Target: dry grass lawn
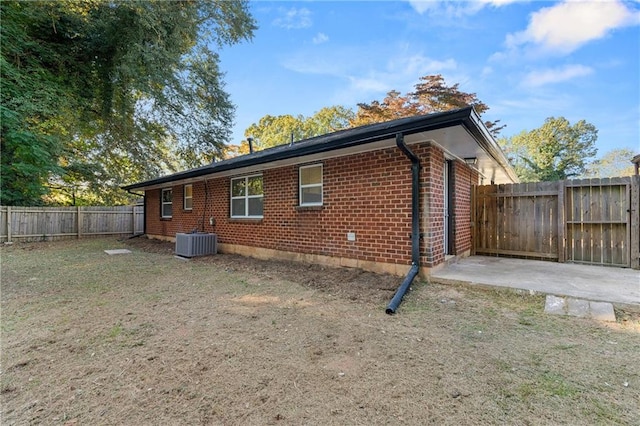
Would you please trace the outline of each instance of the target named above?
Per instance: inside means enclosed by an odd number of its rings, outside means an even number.
[[[90,239],[64,242],[18,244],[1,248],[1,424],[111,425],[202,424],[239,425],[359,425],[399,423],[421,425],[460,425],[483,424],[534,425],[640,424],[640,321],[637,313],[618,311],[618,323],[544,315],[542,296],[416,283],[395,316],[387,316],[383,310],[401,279],[349,269],[332,269],[312,265],[259,261],[226,254],[184,261],[173,258],[170,244],[140,240]],[[130,248],[134,253],[108,257],[103,249]]]

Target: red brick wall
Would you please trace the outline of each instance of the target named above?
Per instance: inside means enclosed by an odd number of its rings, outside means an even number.
[[[434,146],[427,147],[427,154],[421,156],[422,163],[421,186],[422,221],[423,243],[421,246],[421,265],[428,267],[432,267],[444,261],[444,226],[443,222],[444,208],[444,185],[443,178],[445,157],[443,152],[438,148]]]
[[[201,231],[217,233],[219,242],[278,250],[408,265],[411,261],[411,163],[397,147],[382,150],[323,160],[323,207],[298,207],[298,165],[265,170],[262,174],[264,191],[264,219],[230,219],[229,214],[229,201],[230,177],[212,179],[207,182],[193,182],[193,211],[183,211],[183,185],[173,187],[173,218],[164,220],[160,218],[160,189],[147,191],[147,234],[173,236],[178,232],[188,232],[195,228]],[[442,244],[442,216],[443,212],[442,177],[444,155],[438,148],[423,144],[410,147],[421,159],[421,208],[422,214],[421,231],[424,235],[421,246],[423,266],[433,266],[445,259]],[[347,241],[347,232],[356,232],[356,241]],[[209,217],[214,217],[215,225],[209,226]],[[428,206],[429,218],[424,218],[424,210]]]
[[[200,231],[212,231],[208,221],[209,215],[203,219],[203,206],[205,206],[205,199],[206,195],[204,182],[194,182],[192,194],[193,196],[193,210],[184,210],[183,190],[184,185],[172,186],[173,194],[172,218],[166,219],[161,218],[161,206],[160,201],[161,193],[161,189],[155,190],[147,191],[145,195],[146,205],[146,233],[153,235],[175,236],[176,233],[185,232],[190,232],[196,228]],[[211,206],[205,210],[205,215],[208,215],[211,210]],[[208,185],[211,191],[211,181]]]
[[[421,155],[422,160],[421,183],[422,224],[423,240],[421,244],[421,265],[428,267],[433,267],[445,261],[444,232],[444,175],[445,157],[444,152],[435,146],[428,147],[425,154]],[[452,254],[461,254],[471,248],[471,184],[477,184],[478,178],[477,172],[461,161],[453,161],[451,167],[451,175],[453,190],[449,195],[452,201],[452,207],[450,213],[454,218],[451,233],[454,244]]]

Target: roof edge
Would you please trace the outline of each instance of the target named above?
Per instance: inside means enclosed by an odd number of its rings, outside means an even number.
[[[467,127],[477,139],[480,145],[500,166],[514,183],[519,183],[520,181],[509,161],[495,139],[477,113],[473,108],[466,123],[470,127]]]
[[[291,146],[287,144],[196,168],[120,187],[127,191],[160,185],[180,180],[192,179],[211,174],[221,172],[283,160],[342,149],[374,142],[393,137],[398,133],[402,133],[406,135],[458,125],[464,125],[477,139],[483,149],[493,157],[514,181],[518,181],[513,170],[499,147],[482,122],[473,108],[469,106],[461,109],[406,118],[347,129],[303,140],[295,143]]]

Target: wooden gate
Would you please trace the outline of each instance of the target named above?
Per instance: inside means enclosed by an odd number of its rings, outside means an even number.
[[[558,260],[558,192],[559,182],[541,182],[503,185],[488,185],[476,187],[475,202],[475,253],[480,254],[487,254],[534,257]]]
[[[472,213],[474,225],[474,253],[526,257],[604,265],[640,268],[640,176],[619,178],[589,179],[503,185],[488,185],[476,187],[474,193],[474,209]]]
[[[596,179],[590,179],[569,181],[566,185],[565,203],[566,221],[566,244],[567,261],[616,266],[630,266],[630,205],[630,180],[615,178],[606,180]]]

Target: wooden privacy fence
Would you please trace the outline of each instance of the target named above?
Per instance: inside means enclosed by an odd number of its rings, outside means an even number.
[[[1,206],[0,211],[0,242],[47,240],[77,238],[89,236],[132,234],[142,234],[144,229],[144,206],[125,206],[107,207],[103,206],[63,207],[23,207]]]
[[[474,241],[474,253],[551,259],[561,262],[572,262],[640,268],[640,176],[618,178],[590,179],[499,185],[475,186],[473,203]]]

